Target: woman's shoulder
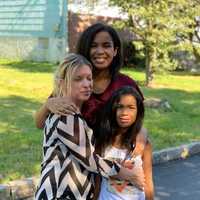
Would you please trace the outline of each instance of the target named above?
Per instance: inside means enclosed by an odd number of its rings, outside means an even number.
[[[131,86],[138,89],[138,86],[135,80],[134,80],[130,77],[127,75],[120,73],[119,73],[113,80],[112,84],[118,88],[120,87],[127,86]]]
[[[113,81],[113,88],[117,88],[117,89],[124,86],[130,86],[134,88],[139,92],[142,97],[143,100],[144,98],[143,94],[138,85],[137,82],[127,75],[120,73],[115,77],[115,79]]]
[[[70,132],[79,131],[85,130],[89,128],[87,125],[86,121],[85,120],[82,116],[81,114],[73,114],[75,115],[59,116],[58,119],[57,128],[65,132],[69,132],[70,134]]]
[[[116,76],[116,80],[124,81],[133,82],[135,83],[135,80],[130,77],[130,76],[120,73]]]
[[[115,79],[113,81],[115,85],[116,83],[120,86],[127,86],[125,85],[133,86],[133,87],[138,89],[138,85],[136,81],[134,79],[127,75],[120,73],[115,77]]]
[[[73,115],[70,114],[65,116],[65,115],[52,114],[47,120],[51,121],[55,121],[56,119],[58,126],[64,124],[73,125],[75,120],[79,119],[80,118],[77,114]]]
[[[59,115],[58,118],[59,121],[65,124],[71,124],[71,125],[78,122],[85,123],[85,121],[82,115],[78,113],[77,113],[73,114],[74,115],[70,114],[65,116],[63,115]]]

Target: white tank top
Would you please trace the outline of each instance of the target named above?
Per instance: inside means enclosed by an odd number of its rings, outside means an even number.
[[[126,181],[122,181],[114,179],[110,179],[102,178],[101,189],[100,194],[98,200],[145,200],[145,196],[144,191],[142,191],[137,188],[130,183]],[[119,149],[115,147],[108,147],[105,152],[105,153],[104,157],[107,158],[119,161],[119,162],[124,160],[126,159],[130,159],[130,156],[127,156],[127,150],[125,149]],[[142,160],[140,155],[134,158],[134,164],[137,165],[142,165]]]

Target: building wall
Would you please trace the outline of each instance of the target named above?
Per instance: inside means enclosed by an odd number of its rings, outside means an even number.
[[[54,63],[58,61],[64,56],[65,52],[64,46],[65,44],[65,39],[59,38],[49,38],[43,37],[45,38],[39,37],[41,38],[33,37],[0,37],[0,58],[3,58],[13,60],[26,60],[41,61],[45,61],[52,62]]]
[[[83,31],[89,26],[95,23],[99,22],[112,25],[114,21],[115,21],[121,18],[115,18],[111,17],[94,15],[90,14],[86,14],[74,13],[69,11],[68,14],[68,39],[69,51],[74,52],[75,52],[76,46],[78,39]],[[118,31],[120,37],[122,41],[132,40],[134,37],[131,33],[126,30],[122,30],[124,31]]]
[[[41,61],[49,61],[56,62],[65,53],[66,41],[67,34],[66,25],[67,1],[65,0],[0,0],[0,42],[1,48],[0,53],[0,57],[12,59],[36,60]]]

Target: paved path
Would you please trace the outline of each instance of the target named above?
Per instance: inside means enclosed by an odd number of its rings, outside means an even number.
[[[153,166],[154,176],[155,192],[156,192],[154,200],[200,200],[200,154],[193,156],[185,160],[182,160],[172,161],[162,164]],[[28,198],[30,199],[25,199],[28,200],[33,200],[33,198]]]
[[[163,164],[154,166],[153,170],[154,172],[154,179],[155,189],[156,195],[155,200],[200,200],[200,154],[193,156],[185,160],[181,160],[173,161]]]

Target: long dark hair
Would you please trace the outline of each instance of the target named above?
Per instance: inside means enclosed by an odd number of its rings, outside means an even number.
[[[90,56],[90,51],[92,43],[97,33],[102,32],[108,32],[112,39],[114,45],[114,49],[118,48],[117,49],[117,55],[114,57],[112,62],[110,66],[109,65],[109,70],[112,80],[114,77],[119,71],[123,61],[122,49],[122,45],[119,37],[115,29],[110,26],[101,23],[97,23],[90,26],[84,31],[80,37],[78,42],[76,51],[77,53],[82,55],[88,59],[91,63]],[[95,66],[93,66],[94,68],[95,71]]]
[[[135,122],[128,128],[127,132],[123,134],[122,141],[121,141],[124,146],[130,151],[133,149],[133,143],[135,142],[136,138],[136,137],[142,126],[144,115],[144,107],[143,100],[140,94],[134,88],[129,86],[125,86],[115,91],[110,99],[106,104],[103,111],[98,119],[99,123],[100,124],[95,127],[96,134],[95,132],[96,142],[96,148],[100,150],[99,151],[103,152],[104,149],[109,145],[111,145],[113,140],[116,136],[116,131],[119,127],[116,120],[116,113],[117,109],[116,105],[120,100],[121,97],[125,95],[131,95],[136,98],[137,106],[137,114]]]

